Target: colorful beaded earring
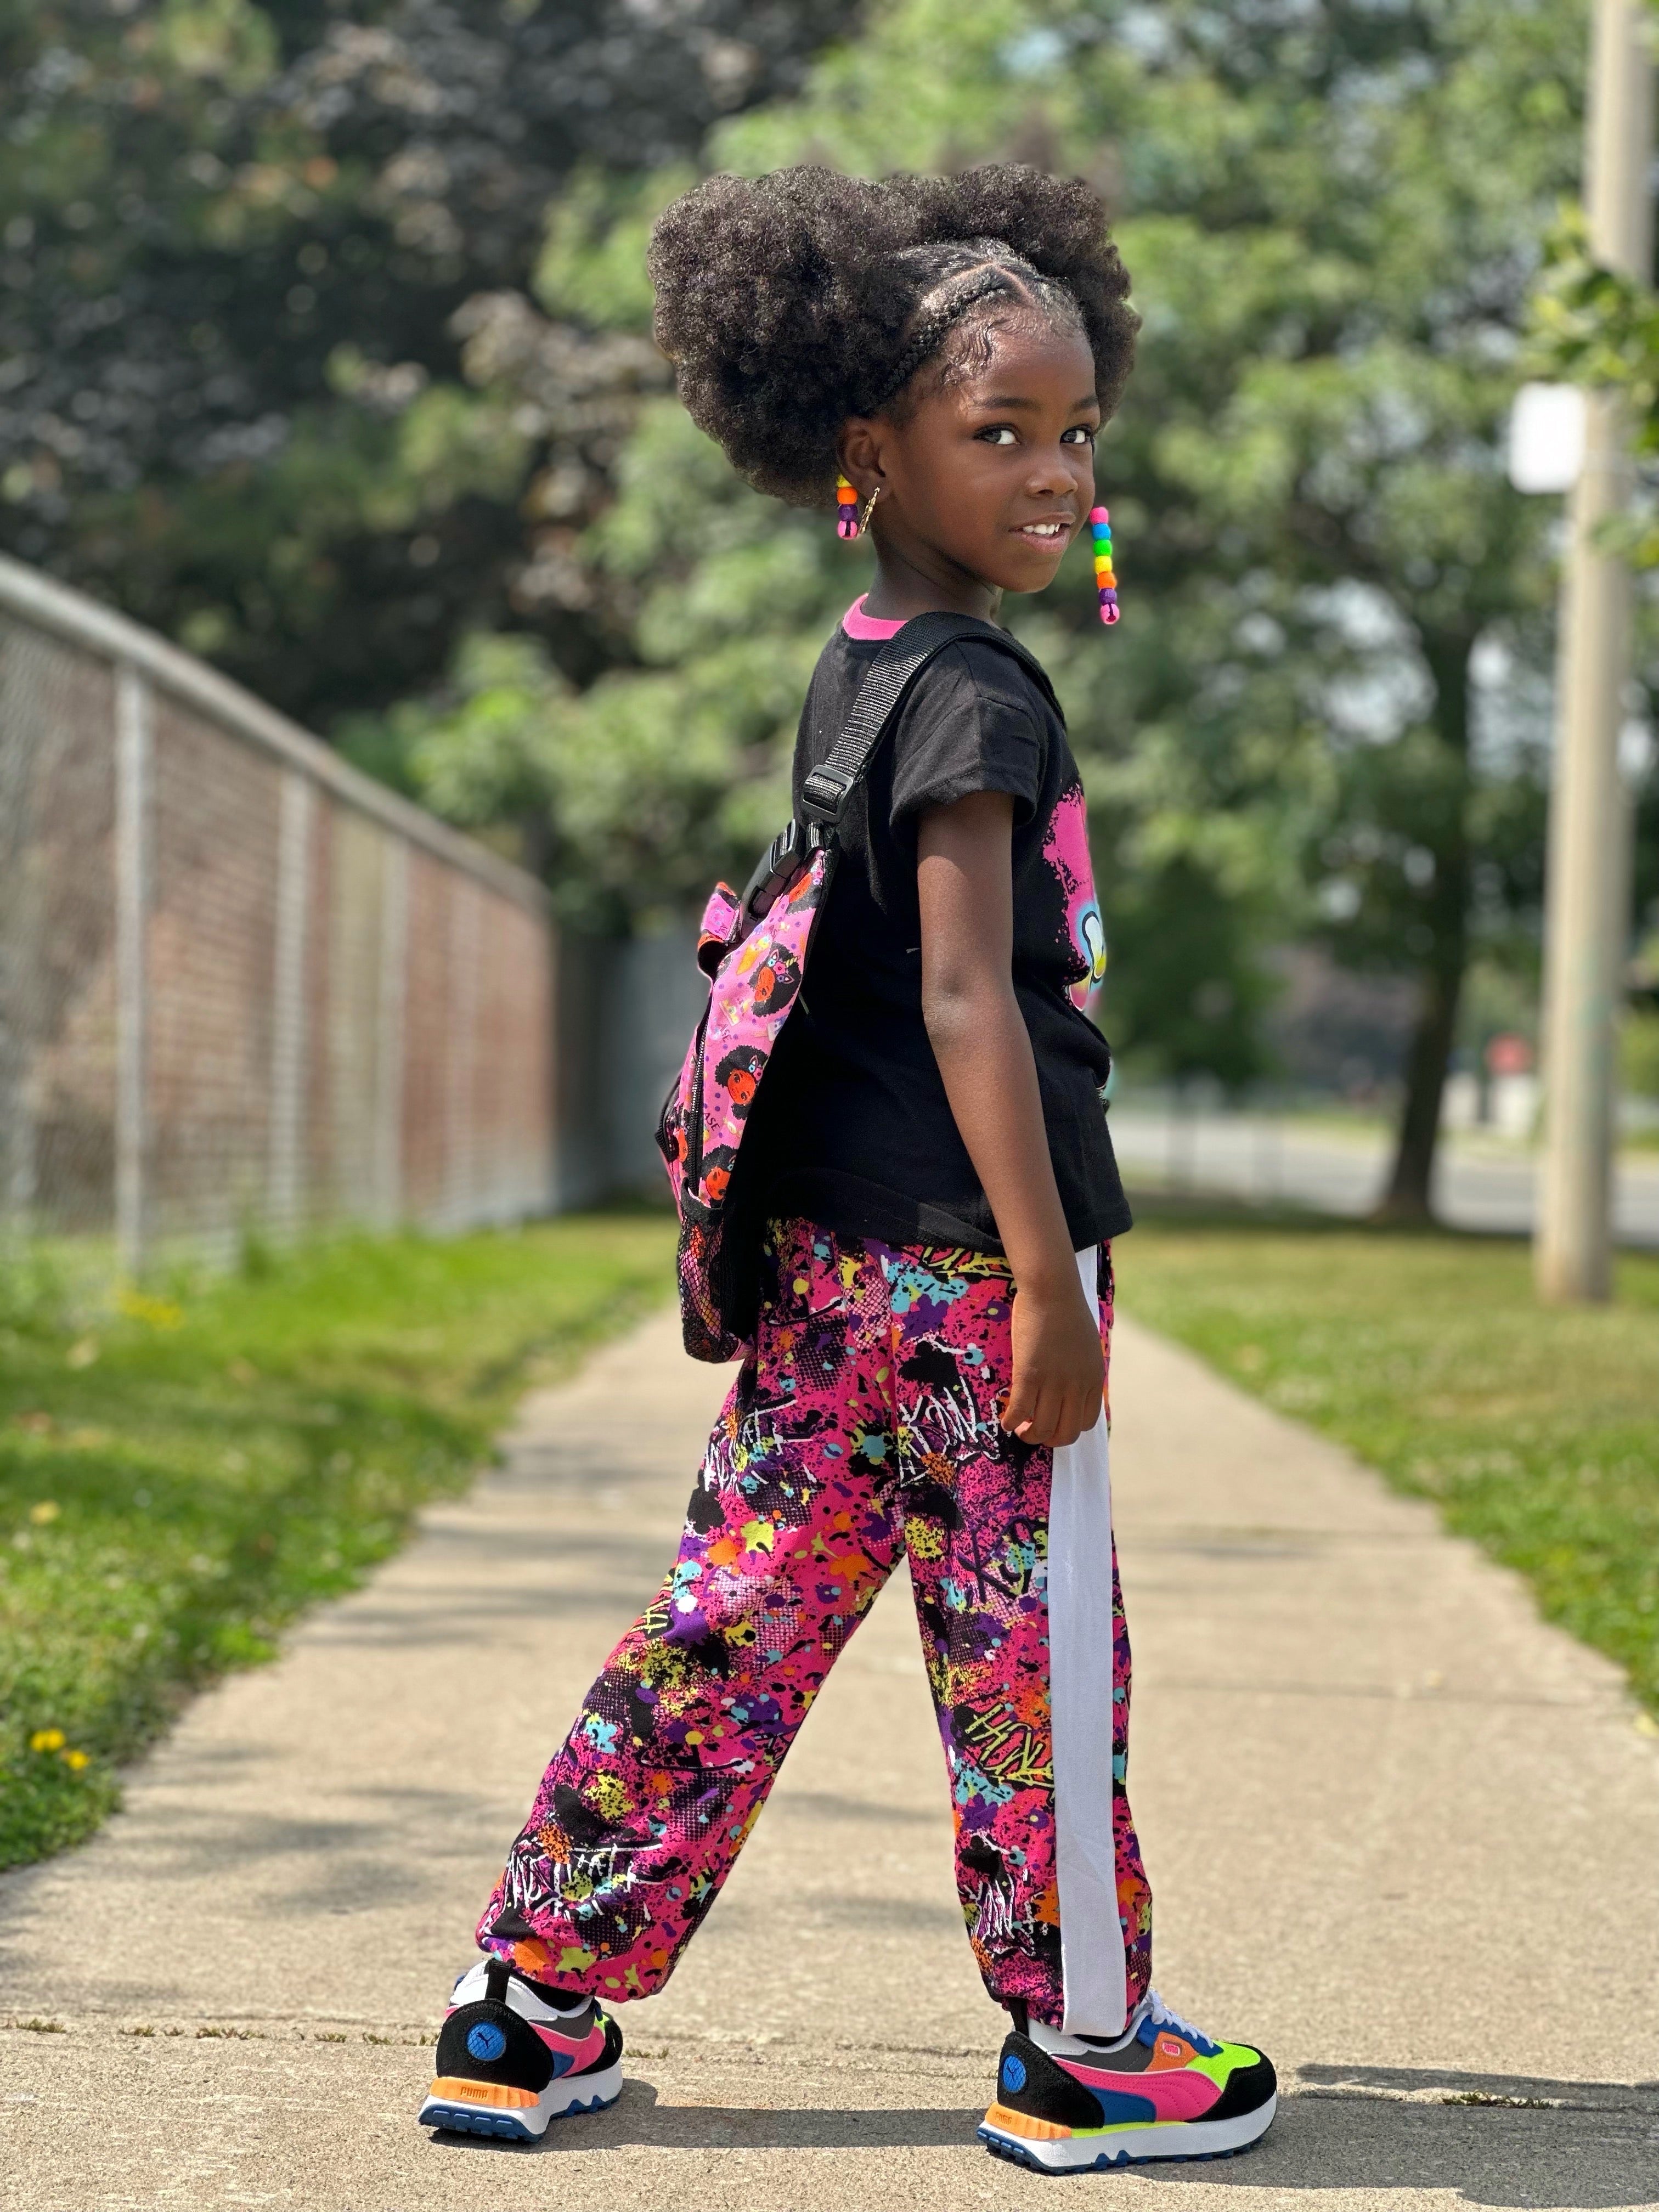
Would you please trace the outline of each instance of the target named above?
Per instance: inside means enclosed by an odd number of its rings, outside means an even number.
[[[853,540],[867,530],[871,514],[879,495],[879,487],[871,492],[860,512],[857,490],[844,476],[837,476],[837,535],[843,540]]]
[[[1100,505],[1091,511],[1088,520],[1092,534],[1094,566],[1101,620],[1107,627],[1116,623],[1120,618],[1109,509]]]

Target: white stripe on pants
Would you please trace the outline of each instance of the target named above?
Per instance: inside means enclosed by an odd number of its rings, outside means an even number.
[[[1048,1527],[1048,1589],[1051,1718],[1065,2032],[1111,2037],[1122,2032],[1127,2016],[1125,1959],[1117,1893],[1113,1809],[1113,1676],[1112,1534],[1108,1431],[1103,1407],[1096,1425],[1073,1444],[1054,1449]],[[1098,1250],[1092,1248],[1078,1255],[1079,1272],[1091,1306],[1097,1302]]]

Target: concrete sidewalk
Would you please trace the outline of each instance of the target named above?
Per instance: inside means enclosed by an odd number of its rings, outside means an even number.
[[[277,1664],[204,1697],[131,1785],[127,1810],[85,1851],[0,1883],[0,2199],[30,2212],[266,2204],[315,2212],[519,2212],[690,2204],[772,2212],[1047,2204],[1056,2185],[990,2161],[974,2142],[1001,2027],[972,1971],[951,1886],[944,1775],[905,1590],[886,1592],[821,1698],[744,1858],[668,1993],[627,2011],[629,2085],[612,2112],[556,2127],[542,2151],[430,2140],[413,2124],[435,2014],[544,1759],[604,1652],[660,1576],[725,1375],[684,1362],[666,1316],[525,1407],[507,1462],[356,1596],[313,1618]],[[1182,1352],[1125,1323],[1115,1375],[1117,1511],[1138,1671],[1130,1779],[1158,1900],[1158,1984],[1177,2008],[1269,2048],[1289,2092],[1267,2143],[1247,2159],[1071,2182],[1092,2203],[1277,2205],[1613,2207],[1659,2204],[1659,1761],[1607,1666],[1536,1621],[1522,1589],[1336,1451],[1241,1396]]]

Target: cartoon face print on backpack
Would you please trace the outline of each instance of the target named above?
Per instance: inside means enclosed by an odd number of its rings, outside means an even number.
[[[793,954],[784,945],[763,934],[753,941],[752,953],[748,946],[739,957],[738,975],[748,982],[754,1011],[762,1017],[776,1016],[791,1006],[800,988],[800,968]]]
[[[745,1116],[756,1096],[769,1056],[765,1050],[755,1046],[742,1046],[726,1054],[716,1066],[716,1079],[726,1091],[731,1101],[733,1114],[739,1121]]]
[[[724,1202],[737,1156],[735,1148],[729,1146],[717,1146],[705,1152],[702,1163],[701,1179],[703,1191],[709,1204],[718,1206]]]

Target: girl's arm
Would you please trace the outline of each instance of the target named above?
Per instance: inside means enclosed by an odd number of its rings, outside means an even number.
[[[1019,1293],[1013,1302],[1013,1378],[1001,1425],[1033,1444],[1066,1445],[1095,1424],[1103,1400],[1103,1362],[1097,1316],[1085,1299],[1052,1169],[1030,1036],[1012,987],[1012,798],[988,791],[928,811],[919,823],[918,890],[921,913],[922,1013],[954,1117],[990,1203]]]

